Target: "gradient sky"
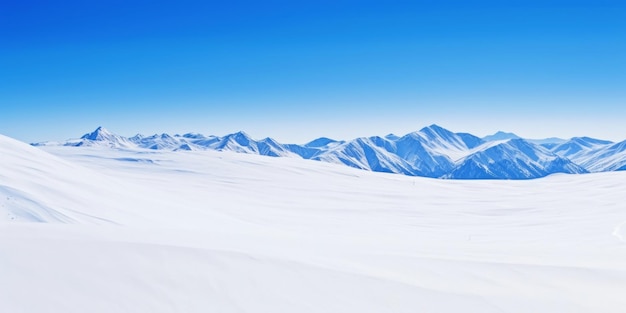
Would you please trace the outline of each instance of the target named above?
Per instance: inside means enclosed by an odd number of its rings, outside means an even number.
[[[401,135],[434,123],[458,132],[470,132],[481,136],[504,130],[529,138],[588,136],[614,140],[626,140],[626,2],[622,0],[514,1],[193,1],[50,1],[38,2],[11,0],[0,3],[0,133],[28,142],[75,138],[101,125],[120,135],[197,132],[218,135],[244,130],[256,139],[271,136],[282,142],[302,143],[323,135],[338,139],[393,133]]]

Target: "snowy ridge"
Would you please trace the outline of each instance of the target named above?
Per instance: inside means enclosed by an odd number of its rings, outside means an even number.
[[[380,137],[371,137],[369,138],[359,138],[343,144],[330,148],[325,151],[321,151],[310,159],[332,163],[342,164],[357,168],[379,172],[396,173],[411,175],[424,176],[420,171],[392,152],[394,149],[392,142]]]
[[[467,133],[455,133],[437,125],[432,125],[402,136],[390,135],[358,138],[348,141],[338,141],[330,138],[322,137],[305,144],[282,144],[271,138],[255,140],[243,131],[220,137],[191,133],[181,135],[157,134],[150,136],[138,135],[128,138],[114,134],[101,127],[79,138],[60,143],[48,142],[32,144],[38,146],[99,146],[120,149],[144,149],[178,151],[205,150],[228,151],[277,157],[294,157],[345,165],[364,170],[438,178],[461,179],[528,179],[542,177],[556,173],[579,174],[583,173],[622,170],[626,169],[626,142],[615,144],[613,142],[585,137],[577,137],[567,140],[557,138],[537,139],[524,139],[512,133],[501,132],[481,138]]]
[[[582,159],[581,164],[587,167],[594,172],[612,171],[621,170],[626,170],[626,141],[622,141],[622,142],[596,146],[596,148],[589,151]]]
[[[474,152],[459,163],[447,177],[463,179],[472,178],[493,179],[497,178],[518,179],[542,177],[555,173],[587,173],[587,170],[575,164],[568,159],[557,155],[540,146],[533,144],[522,139],[512,139],[492,145],[488,145],[482,150]]]

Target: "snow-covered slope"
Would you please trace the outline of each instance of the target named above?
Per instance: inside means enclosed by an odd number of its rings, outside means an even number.
[[[421,129],[418,133],[418,135],[423,138],[423,143],[435,151],[445,155],[450,155],[458,151],[462,154],[468,150],[473,148],[483,143],[483,140],[470,134],[464,133],[454,133],[437,125],[432,125]],[[451,157],[452,159],[456,159],[456,157]]]
[[[626,212],[623,205],[623,187],[626,171],[572,176],[558,175],[530,181],[465,181],[439,180],[363,171],[344,166],[293,158],[273,158],[229,152],[109,149],[101,146],[79,148],[62,146],[31,147],[0,136],[0,178],[2,215],[23,210],[13,197],[34,201],[29,211],[56,211],[71,217],[70,222],[56,218],[31,219],[24,215],[0,219],[0,312],[137,312],[306,312],[506,312],[586,312],[621,313],[626,305],[622,290],[626,290]]]
[[[370,138],[359,138],[343,144],[338,145],[325,151],[322,151],[310,159],[314,160],[347,165],[351,167],[379,172],[394,173],[399,173],[407,175],[414,175],[425,176],[420,171],[394,153],[395,147],[393,142],[381,137],[372,137]]]
[[[446,177],[460,179],[494,179],[498,178],[517,179],[526,179],[543,177],[555,173],[562,173],[575,174],[586,173],[587,171],[566,158],[561,157],[540,146],[528,142],[522,139],[512,139],[494,144],[485,145],[483,149],[479,149],[460,162]]]
[[[587,137],[574,137],[568,141],[552,148],[551,151],[561,156],[570,158],[575,161],[577,161],[582,158],[590,152],[600,149],[613,143],[610,141],[601,140]]]
[[[424,137],[417,133],[411,133],[399,138],[396,142],[396,153],[414,167],[420,169],[424,174],[424,176],[433,177],[438,177],[446,173],[449,169],[453,167],[453,161],[448,156],[437,153],[433,153],[431,147],[426,146]]]
[[[623,170],[626,163],[626,141],[615,143],[610,141],[602,140],[586,137],[576,137],[564,143],[553,148],[552,151],[560,155],[565,156],[586,169],[591,172],[597,172]]]
[[[10,138],[0,135],[0,203],[0,221],[14,221],[56,223],[80,223],[113,224],[128,222],[132,209],[120,205],[119,201],[125,201],[127,205],[133,203],[134,195],[123,191],[124,182],[84,167],[68,162],[41,150]],[[97,198],[97,205],[93,204]]]
[[[482,140],[469,134],[453,133],[435,124],[413,133],[408,134],[402,137],[393,136],[360,138],[340,144],[335,144],[330,148],[319,152],[311,159],[343,164],[358,168],[381,172],[399,173],[409,175],[432,177],[440,177],[449,171],[454,165],[453,160],[467,154],[470,149],[482,143]]]
[[[611,143],[601,148],[591,151],[581,158],[581,165],[587,167],[590,171],[595,172],[625,170],[626,168],[626,140],[618,143]]]
[[[156,134],[151,136],[146,137],[139,135],[130,138],[130,140],[138,146],[143,148],[157,150],[174,150],[181,149],[181,147],[186,145],[189,146],[189,141],[184,138],[171,136],[168,134],[162,134],[160,135]]]
[[[208,150],[227,151],[277,157],[295,157],[345,165],[365,170],[435,178],[492,179],[524,179],[541,177],[556,173],[579,173],[618,170],[626,166],[626,158],[618,146],[611,148],[611,142],[584,137],[564,141],[558,138],[536,139],[523,139],[512,133],[498,132],[482,139],[467,133],[455,133],[434,124],[400,137],[390,134],[384,137],[375,136],[347,141],[339,141],[324,137],[319,138],[303,145],[293,144],[282,144],[271,138],[256,140],[242,131],[221,137],[191,133],[171,136],[167,134],[147,136],[139,135],[129,138],[113,134],[100,127],[93,132],[76,139],[62,143],[46,142],[33,145],[40,146],[67,145],[72,146],[103,146],[112,148],[165,150],[176,151]],[[534,159],[535,154],[541,154],[541,160]]]

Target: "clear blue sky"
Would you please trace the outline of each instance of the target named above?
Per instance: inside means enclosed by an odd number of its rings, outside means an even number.
[[[433,122],[450,129],[484,135],[503,129],[530,138],[586,135],[615,140],[626,140],[626,2],[622,0],[514,1],[235,1],[48,1],[38,2],[12,0],[0,2],[0,133],[26,141],[59,140],[78,136],[101,125],[121,135],[197,132],[220,135],[243,129],[256,138],[271,136],[283,142],[305,142],[319,136],[348,139],[360,136],[409,133]]]

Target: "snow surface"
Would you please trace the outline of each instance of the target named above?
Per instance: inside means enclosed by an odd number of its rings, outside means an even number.
[[[363,171],[339,165],[294,158],[272,158],[258,155],[211,151],[120,150],[102,146],[84,147],[47,146],[36,148],[0,135],[0,312],[525,312],[623,312],[626,308],[626,210],[624,186],[626,171],[578,175],[553,175],[538,180],[512,181],[474,180],[470,181],[442,180]]]

